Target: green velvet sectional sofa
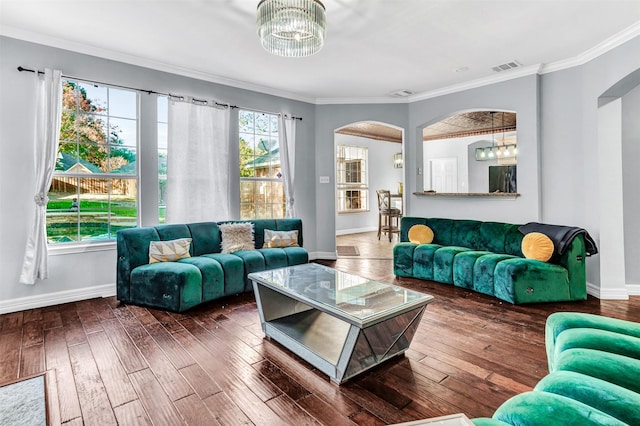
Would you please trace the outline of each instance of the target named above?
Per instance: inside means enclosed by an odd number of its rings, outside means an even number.
[[[531,426],[604,425],[640,425],[640,324],[596,315],[570,312],[550,314],[546,324],[546,348],[550,373],[539,382],[532,391],[523,393],[511,398],[499,407],[491,418],[477,418],[472,420],[476,426],[526,425]]]
[[[252,291],[252,286],[246,275],[252,272],[307,263],[309,258],[307,250],[302,247],[302,223],[300,219],[276,219],[268,220],[209,222],[186,224],[176,224],[134,228],[118,231],[117,236],[117,299],[122,302],[159,308],[181,313],[199,304],[229,295]],[[218,225],[224,223],[235,223],[250,222],[254,224],[255,250],[243,250],[232,253],[221,253],[222,236]],[[168,241],[191,237],[190,257],[171,262],[149,263],[149,248],[151,241]],[[286,231],[298,231],[298,247],[263,248],[265,230]]]
[[[547,262],[525,258],[521,249],[523,234],[519,229],[520,225],[496,222],[435,218],[403,217],[401,221],[400,242],[393,249],[394,273],[397,277],[411,277],[451,284],[493,296],[514,304],[580,300],[586,300],[585,235],[580,233],[567,242],[561,254],[556,254]],[[431,244],[418,244],[409,242],[408,233],[411,227],[418,224],[425,225],[433,230],[434,238]]]

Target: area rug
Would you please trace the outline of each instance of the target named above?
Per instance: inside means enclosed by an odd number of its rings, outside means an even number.
[[[40,375],[31,378],[11,383],[0,387],[0,426],[26,426],[47,425],[45,390],[45,375]]]
[[[338,256],[359,256],[360,254],[358,248],[355,246],[337,246],[337,252]]]

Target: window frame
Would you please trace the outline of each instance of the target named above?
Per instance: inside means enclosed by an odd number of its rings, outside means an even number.
[[[134,90],[104,83],[97,83],[75,78],[63,78],[61,83],[63,87],[69,83],[74,84],[74,90],[91,86],[103,88],[107,94],[106,104],[109,105],[109,92],[113,90],[132,93],[135,97],[135,109],[134,118],[121,115],[110,114],[108,110],[87,112],[79,108],[78,97],[74,96],[76,101],[73,109],[68,109],[61,105],[61,114],[70,113],[79,116],[97,118],[103,120],[105,138],[104,143],[93,142],[89,143],[80,140],[80,136],[76,134],[75,140],[63,140],[59,134],[59,145],[56,161],[60,156],[60,144],[74,144],[76,148],[76,164],[80,164],[81,155],[78,150],[82,146],[88,146],[103,147],[106,154],[107,171],[87,173],[54,170],[52,174],[52,185],[56,178],[68,178],[77,180],[76,193],[79,206],[74,224],[76,228],[75,240],[69,241],[50,241],[47,233],[47,244],[49,251],[53,254],[60,254],[77,253],[80,246],[84,252],[112,250],[116,243],[116,231],[112,231],[113,222],[112,213],[113,183],[118,180],[133,180],[135,187],[135,227],[139,227],[141,215],[140,208],[140,131],[140,93]],[[104,180],[108,189],[106,194],[107,212],[106,225],[108,238],[102,239],[81,239],[81,231],[83,222],[81,218],[81,205],[82,201],[81,179],[93,179]],[[135,154],[135,168],[133,173],[113,173],[111,166],[112,153],[115,148],[122,148],[132,150]],[[112,127],[111,119],[123,123],[129,120],[135,129],[135,145],[131,144],[116,145],[112,143],[111,135]],[[47,228],[49,227],[49,210],[48,205],[45,220]]]
[[[281,171],[279,154],[280,144],[280,114],[259,111],[243,108],[238,111],[238,133],[239,195],[239,216],[241,220],[270,219],[277,219],[284,218],[286,214],[286,195],[284,191],[284,177]],[[242,157],[249,158],[249,155],[243,153],[241,146],[243,140],[251,145],[251,140],[243,139],[243,135],[250,136],[253,141],[253,153],[252,157],[254,162],[253,176],[242,176],[243,167],[245,163]],[[278,183],[281,189],[278,194],[270,193],[268,202],[258,202],[255,196],[258,192],[257,183],[268,184],[273,192],[274,183]],[[266,157],[269,164],[268,168],[270,173],[278,172],[276,177],[256,176],[255,161],[261,157]],[[256,120],[257,116],[268,116],[269,128],[268,133],[259,133],[256,129]],[[254,189],[251,203],[243,202],[243,183],[251,182]],[[256,146],[264,141],[275,141],[277,145],[270,147],[266,154],[258,155],[255,150]],[[242,116],[248,113],[253,114],[252,132],[243,131]],[[253,217],[245,216],[243,206],[252,206]],[[273,152],[278,149],[277,166],[272,165]],[[272,214],[268,216],[258,214],[266,209]],[[279,206],[279,215],[273,215],[275,206]],[[282,201],[273,201],[274,196],[280,197]],[[272,126],[275,121],[277,129],[273,131]],[[260,137],[267,137],[266,140]]]
[[[344,214],[365,213],[370,211],[369,171],[368,148],[366,147],[341,144],[336,146],[336,205],[338,214]],[[357,165],[355,172],[348,169],[353,165]],[[353,208],[354,199],[356,200],[359,207]],[[354,179],[354,174],[360,178]],[[354,194],[360,194],[355,197]]]

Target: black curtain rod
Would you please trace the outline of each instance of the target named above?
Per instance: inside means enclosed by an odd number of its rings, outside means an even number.
[[[170,97],[171,98],[179,98],[180,100],[184,100],[184,96],[179,96],[168,93],[159,92],[151,90],[141,89],[127,86],[119,85],[108,83],[92,80],[83,79],[71,76],[63,75],[63,77],[87,82],[97,84],[142,92],[149,94],[156,94]],[[237,110],[238,106],[214,102],[216,106],[226,107]],[[17,70],[20,72],[30,72],[35,73],[35,70],[26,68],[18,65]],[[206,105],[209,103],[205,100],[199,100],[194,98],[193,101],[195,103],[202,103]],[[43,71],[37,71],[38,74],[43,74]]]

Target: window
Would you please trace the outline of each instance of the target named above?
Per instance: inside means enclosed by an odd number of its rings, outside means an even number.
[[[157,100],[157,116],[158,154],[158,215],[159,223],[166,223],[166,201],[167,167],[168,128],[168,98],[165,96],[159,96]]]
[[[47,227],[48,243],[55,243],[104,240],[113,239],[118,230],[137,226],[138,194],[137,149],[138,132],[137,117],[138,96],[136,92],[70,80],[63,80],[63,87],[60,143],[47,206]]]
[[[244,110],[239,110],[239,147],[240,155],[239,159],[240,179],[240,219],[284,218],[285,212],[285,200],[283,180],[280,167],[279,146],[279,124],[278,115]]]
[[[355,212],[369,211],[368,194],[368,176],[367,167],[368,149],[363,147],[340,145],[337,148],[337,175],[336,180],[337,184],[338,210],[339,213]]]

